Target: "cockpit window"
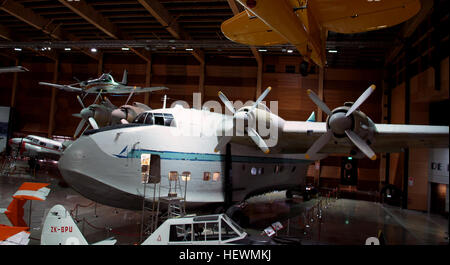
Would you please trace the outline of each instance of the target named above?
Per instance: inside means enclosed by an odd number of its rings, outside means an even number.
[[[170,126],[175,126],[174,122],[174,118],[172,114],[162,113],[142,113],[137,116],[133,122],[133,123],[149,125],[153,125]]]
[[[145,124],[149,125],[153,125],[154,123],[153,117],[153,113],[148,113],[148,115],[147,115],[145,120]]]
[[[154,124],[157,125],[164,125],[164,118],[163,114],[159,114],[155,113],[154,116],[154,122],[155,120]]]
[[[135,118],[134,123],[144,123],[147,113],[142,113],[140,114]]]

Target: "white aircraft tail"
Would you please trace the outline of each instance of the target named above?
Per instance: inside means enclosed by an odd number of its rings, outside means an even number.
[[[88,243],[69,213],[62,205],[55,205],[50,209],[44,222],[41,237],[41,245],[88,245]],[[112,238],[109,238],[93,244],[94,245],[113,245],[118,241]]]
[[[55,205],[50,209],[44,222],[41,238],[41,245],[88,245],[88,243],[75,223],[67,210],[63,206],[59,205]]]
[[[127,70],[125,69],[123,74],[123,78],[121,84],[123,85],[127,85]]]

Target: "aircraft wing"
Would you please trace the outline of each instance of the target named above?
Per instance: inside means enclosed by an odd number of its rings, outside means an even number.
[[[449,143],[448,139],[449,131],[449,126],[409,125],[385,124],[375,124],[375,129],[373,142],[370,146],[375,153],[392,152],[399,152],[406,148],[448,148]],[[282,132],[279,136],[277,145],[271,149],[271,152],[282,153],[303,153],[307,151],[318,138],[327,132],[326,123],[320,122],[306,122],[286,121]],[[353,144],[346,138],[337,142],[331,141],[322,148],[319,154],[343,153],[348,154],[353,148]]]
[[[0,67],[0,73],[19,72],[26,72],[30,71],[26,68],[22,66],[13,66],[11,67]]]
[[[223,22],[221,26],[221,30],[227,38],[233,41],[240,43],[257,46],[265,46],[282,44],[289,43],[284,38],[274,31],[268,26],[262,20],[255,16],[249,16],[248,11],[244,11]]]
[[[166,87],[147,87],[127,86],[118,86],[120,87],[110,89],[106,92],[103,93],[122,94],[127,94],[133,92],[133,93],[152,92],[157,91],[170,89]]]
[[[338,0],[309,0],[308,4],[320,24],[325,28],[332,31],[340,33],[356,33],[379,29],[396,25],[405,21],[417,14],[421,8],[420,0],[391,0],[387,1],[349,0],[344,1]]]
[[[26,231],[29,227],[12,227],[4,225],[0,225],[0,245],[28,245],[30,238],[29,240],[30,233]]]
[[[44,82],[39,82],[40,85],[44,85],[58,88],[59,89],[60,89],[71,92],[81,92],[84,90],[81,88],[75,87],[68,85],[62,85],[50,83]]]

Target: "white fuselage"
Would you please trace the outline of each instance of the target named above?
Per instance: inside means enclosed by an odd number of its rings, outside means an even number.
[[[216,136],[217,122],[230,121],[230,116],[192,109],[179,108],[152,110],[151,113],[172,113],[176,126],[148,125],[101,130],[93,134],[82,136],[65,150],[59,162],[59,167],[64,180],[84,196],[98,202],[120,208],[136,209],[142,206],[142,197],[144,193],[144,186],[141,182],[141,154],[148,153],[160,156],[161,191],[160,196],[167,196],[169,189],[169,171],[177,171],[179,175],[186,171],[191,173],[191,179],[187,182],[186,203],[193,205],[224,202],[225,147],[216,154],[214,150],[220,138]],[[264,154],[260,149],[253,145],[232,144],[231,152],[232,168],[231,180],[232,186],[232,201],[243,201],[247,196],[279,189],[299,188],[303,186],[307,168],[311,161],[305,160],[303,155]],[[153,185],[148,183],[146,190],[146,199],[153,200]],[[184,196],[185,183],[180,176],[181,191],[177,190],[179,196]],[[210,172],[209,180],[204,179],[205,172]]]

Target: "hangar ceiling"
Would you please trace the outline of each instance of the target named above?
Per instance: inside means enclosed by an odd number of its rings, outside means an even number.
[[[14,52],[13,47],[5,48],[15,42],[26,42],[43,43],[51,41],[71,41],[74,47],[84,41],[98,42],[98,44],[121,40],[134,41],[159,41],[167,47],[157,47],[150,45],[146,47],[133,47],[125,51],[118,47],[101,48],[105,53],[134,53],[143,58],[152,53],[191,53],[200,61],[208,54],[221,54],[232,56],[253,57],[255,52],[242,45],[234,47],[219,46],[223,44],[232,43],[221,33],[220,26],[222,22],[233,16],[234,0],[88,0],[75,1],[59,0],[47,1],[33,0],[0,0],[0,32],[2,48]],[[327,49],[337,50],[339,53],[326,53],[329,67],[368,68],[378,68],[383,67],[386,54],[395,41],[403,24],[394,27],[360,34],[345,35],[329,32]],[[24,49],[21,54],[39,53],[51,57],[62,48],[42,52],[41,48],[33,47],[38,50]],[[187,51],[182,47],[176,47],[175,44],[184,42],[203,43],[202,47]],[[267,47],[265,54],[286,55],[286,47]],[[97,55],[92,53],[88,47],[81,47],[70,52],[77,53],[81,52],[95,59]],[[243,10],[238,3],[236,8]],[[170,40],[173,45],[168,46]],[[290,54],[295,57],[296,52]]]

